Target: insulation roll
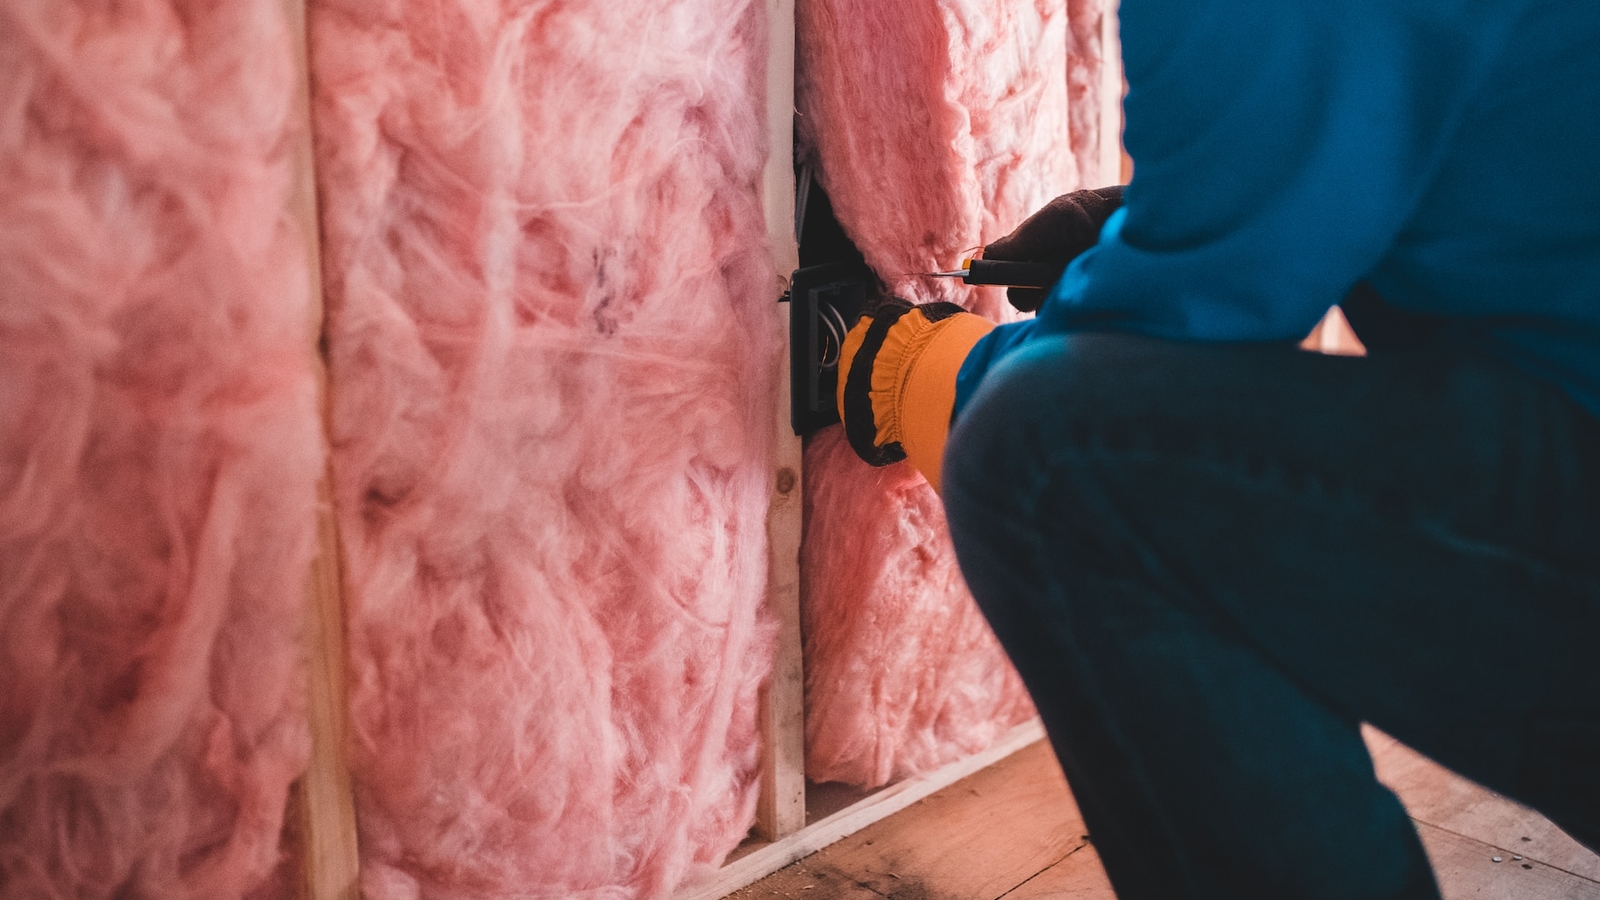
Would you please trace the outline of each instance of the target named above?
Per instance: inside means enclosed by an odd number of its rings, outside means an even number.
[[[323,0],[312,4],[312,59],[330,327],[335,487],[348,565],[352,740],[366,898],[658,898],[721,861],[753,821],[758,755],[755,696],[771,665],[774,625],[763,611],[778,283],[769,261],[757,184],[764,158],[764,6],[743,0],[518,3],[457,0],[389,4]]]
[[[140,1],[117,4],[12,0],[0,6],[0,897],[232,898],[282,895],[295,876],[284,868],[279,842],[290,787],[309,754],[301,637],[308,569],[315,547],[316,484],[324,464],[314,378],[308,236],[291,212],[297,81],[291,32],[280,3]]]
[[[816,169],[844,229],[891,291],[916,303],[947,299],[998,321],[1013,316],[1002,291],[916,275],[958,268],[964,256],[1005,233],[1054,196],[1108,178],[1098,168],[1101,0],[998,3],[981,0],[927,0],[889,5],[865,0],[798,0],[798,101],[802,151]],[[1022,687],[960,582],[936,495],[904,464],[876,472],[854,458],[838,434],[824,432],[808,441],[805,463],[807,521],[801,568],[806,639],[807,775],[871,786],[929,769],[981,748],[1032,713]]]
[[[965,588],[946,529],[939,499],[913,468],[899,465],[866,471],[855,478],[823,477],[807,489],[807,524],[801,562],[809,577],[803,615],[807,660],[807,772],[812,779],[874,786],[934,768],[957,757],[987,749],[1010,728],[1034,715],[1025,690]],[[840,429],[831,428],[816,435],[806,455],[806,466],[831,473],[860,465]],[[841,509],[874,526],[859,532],[827,521]]]

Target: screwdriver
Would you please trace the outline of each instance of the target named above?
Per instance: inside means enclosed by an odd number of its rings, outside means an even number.
[[[1051,289],[1061,277],[1067,266],[1060,264],[970,258],[963,261],[962,270],[928,273],[929,277],[960,277],[969,285],[986,285]]]

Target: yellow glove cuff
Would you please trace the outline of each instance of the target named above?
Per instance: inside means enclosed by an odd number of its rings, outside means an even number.
[[[956,311],[946,303],[933,307],[913,307],[901,313],[886,330],[881,329],[881,340],[865,363],[870,366],[870,402],[875,456],[867,461],[894,461],[884,450],[899,449],[937,491],[940,486],[940,466],[954,403],[957,374],[970,349],[994,327],[989,321],[973,314]],[[841,354],[841,373],[850,373],[871,329],[874,320],[865,317],[847,336]],[[846,386],[861,382],[846,375],[840,379],[839,400],[841,410],[846,410]]]

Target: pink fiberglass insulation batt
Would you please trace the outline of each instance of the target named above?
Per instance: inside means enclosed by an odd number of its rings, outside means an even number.
[[[903,465],[867,470],[863,477],[831,477],[860,463],[837,428],[817,434],[805,457],[809,468],[830,473],[807,486],[807,527],[802,559],[808,576],[805,615],[807,677],[808,772],[813,779],[880,784],[986,748],[1011,727],[1034,715],[1025,691],[966,592],[945,527],[942,506],[919,473]],[[873,527],[860,531],[828,525],[824,517],[842,510]]]
[[[300,636],[309,562],[315,550],[315,485],[324,465],[315,394],[306,236],[289,213],[296,86],[292,38],[280,4],[155,1],[113,4],[10,0],[0,8],[0,897],[234,898],[277,893],[285,798],[309,755]]]
[[[949,269],[1060,193],[1106,179],[1098,169],[1098,128],[1075,127],[1096,118],[1101,6],[1088,0],[1000,3],[993,0],[922,0],[890,6],[868,0],[799,0],[798,106],[803,151],[817,169],[843,227],[892,291],[914,301],[951,300],[997,320],[1010,311],[999,288],[975,289],[914,274]],[[875,471],[856,460],[835,428],[811,438],[806,451],[807,523],[802,555],[807,695],[807,771],[811,778],[872,786],[931,768],[984,747],[1032,714],[1026,695],[959,578],[936,495],[908,466]]]
[[[335,484],[347,564],[353,742],[365,896],[370,900],[425,897],[661,898],[734,848],[752,823],[758,756],[755,696],[770,667],[773,628],[763,611],[777,287],[756,188],[763,160],[764,8],[747,0],[504,3],[486,0],[381,4],[324,0],[312,4],[312,62],[328,300]]]

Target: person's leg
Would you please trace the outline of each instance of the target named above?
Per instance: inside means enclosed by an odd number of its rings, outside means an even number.
[[[1459,772],[1544,811],[1585,838],[1600,822],[1600,426],[1549,387],[1500,365],[1429,352],[1358,359],[1319,356],[1281,347],[1171,343],[1125,336],[1081,335],[1038,342],[991,374],[956,425],[945,461],[945,503],[959,559],[972,590],[1029,686],[1118,893],[1124,899],[1200,897],[1436,897],[1415,831],[1394,797],[1376,781],[1357,726],[1367,720]]]

